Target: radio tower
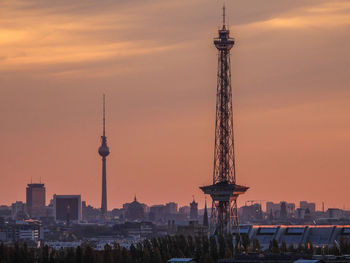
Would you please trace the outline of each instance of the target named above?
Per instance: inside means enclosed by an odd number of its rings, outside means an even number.
[[[101,213],[102,217],[105,217],[107,213],[107,199],[106,170],[106,158],[109,154],[110,153],[109,148],[107,145],[107,138],[105,134],[105,95],[103,95],[103,134],[101,137],[101,145],[98,150],[99,155],[102,157],[102,192],[101,209]]]
[[[214,39],[214,44],[218,51],[217,93],[216,110],[215,139],[214,159],[213,180],[213,184],[208,186],[199,187],[204,193],[210,195],[212,199],[212,206],[210,226],[210,232],[213,234],[220,234],[224,235],[230,233],[234,230],[239,234],[239,225],[237,203],[237,199],[239,195],[245,193],[249,187],[238,185],[236,183],[236,171],[235,166],[234,143],[233,121],[232,98],[231,80],[230,57],[230,51],[234,44],[234,39],[230,37],[229,30],[226,25],[225,18],[225,6],[223,6],[223,23],[222,28],[218,30],[219,37]]]

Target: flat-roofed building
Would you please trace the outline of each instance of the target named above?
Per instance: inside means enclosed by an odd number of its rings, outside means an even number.
[[[252,225],[248,226],[240,226],[240,233],[248,236],[250,240],[258,240],[262,249],[268,249],[270,242],[274,239],[281,245],[284,241],[288,246],[293,245],[295,249],[299,245],[305,245],[306,242],[311,242],[314,247],[333,246],[337,242],[339,243],[342,239],[346,239],[350,241],[350,226],[346,225]],[[233,234],[237,234],[234,231]]]
[[[27,185],[26,192],[26,203],[28,212],[30,217],[33,218],[39,218],[45,216],[45,212],[46,212],[45,208],[46,200],[46,190],[44,184],[38,183],[32,183]]]

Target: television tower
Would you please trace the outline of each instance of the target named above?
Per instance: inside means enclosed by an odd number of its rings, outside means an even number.
[[[107,145],[107,138],[105,134],[105,95],[103,95],[103,134],[101,137],[101,145],[98,150],[99,155],[102,157],[102,191],[101,210],[101,214],[104,218],[105,217],[107,213],[107,193],[106,172],[106,158],[109,154],[110,153],[109,148]]]
[[[215,141],[214,156],[213,182],[212,185],[199,187],[203,192],[211,196],[212,200],[212,207],[210,223],[210,232],[213,234],[220,234],[224,235],[230,233],[235,229],[235,233],[239,233],[239,225],[237,203],[237,199],[239,195],[245,193],[249,187],[238,185],[236,183],[236,175],[234,149],[233,114],[232,105],[231,71],[230,66],[230,51],[234,44],[234,39],[229,36],[230,32],[226,25],[225,16],[225,6],[223,6],[223,22],[222,27],[218,31],[219,36],[214,39],[214,44],[218,51],[217,91],[216,106]]]

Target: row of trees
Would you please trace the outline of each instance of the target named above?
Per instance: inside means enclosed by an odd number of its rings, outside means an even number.
[[[213,236],[209,237],[205,236],[202,237],[166,236],[144,241],[135,245],[131,245],[129,249],[122,247],[118,244],[111,245],[106,245],[103,251],[97,251],[87,244],[73,248],[55,250],[45,246],[41,248],[30,248],[25,244],[21,244],[17,243],[12,246],[7,246],[0,243],[0,263],[142,263],[166,263],[170,258],[177,257],[188,257],[193,258],[200,263],[211,263],[216,262],[220,258],[232,258],[236,253],[249,252],[262,252],[261,247],[258,240],[250,241],[248,237],[243,235],[241,241],[242,246],[237,246],[238,237],[234,243],[232,236],[229,235],[225,237],[221,236],[216,238]],[[289,252],[304,254],[349,254],[350,250],[350,244],[348,240],[343,239],[333,247],[318,248],[314,248],[310,242],[295,248],[292,246],[287,247],[284,241],[280,246],[275,239],[270,242],[269,250],[263,252],[277,254]]]

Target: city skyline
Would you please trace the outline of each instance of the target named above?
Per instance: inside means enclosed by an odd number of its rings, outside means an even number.
[[[170,3],[154,0],[147,8],[140,0],[136,4],[104,2],[99,4],[67,1],[53,2],[49,6],[43,1],[37,0],[30,4],[18,1],[0,7],[4,15],[0,20],[8,27],[0,36],[1,117],[2,122],[0,159],[1,167],[0,203],[6,204],[25,199],[25,187],[32,177],[35,181],[41,177],[46,187],[48,201],[53,194],[81,194],[83,199],[98,208],[101,201],[101,160],[96,154],[100,133],[100,98],[104,92],[108,97],[108,143],[113,151],[108,160],[108,203],[110,208],[131,201],[135,192],[143,203],[156,204],[175,200],[186,205],[194,194],[200,207],[204,206],[204,198],[197,186],[211,183],[214,133],[216,78],[216,52],[211,42],[220,24],[220,2],[204,1],[181,1]],[[350,62],[348,56],[350,15],[350,3],[343,1],[272,1],[271,6],[264,6],[256,0],[248,4],[236,1],[227,3],[229,24],[237,44],[232,51],[232,81],[235,118],[237,170],[240,184],[251,186],[248,194],[242,197],[239,203],[255,199],[295,202],[306,200],[316,202],[318,208],[323,200],[326,207],[342,207],[350,202],[347,194],[350,156],[349,89]]]

